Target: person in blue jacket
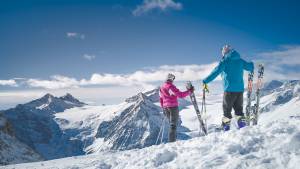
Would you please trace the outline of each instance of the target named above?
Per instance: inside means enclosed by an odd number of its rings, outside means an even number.
[[[233,107],[236,116],[237,117],[237,121],[239,128],[246,126],[246,120],[244,116],[243,109],[243,102],[244,82],[243,75],[245,70],[253,72],[254,68],[253,62],[248,62],[242,59],[237,51],[233,49],[228,45],[224,45],[222,49],[222,58],[218,65],[214,69],[204,80],[203,78],[203,84],[204,88],[208,88],[207,84],[212,81],[220,74],[221,74],[223,82],[224,91],[223,100],[223,111],[222,126],[225,131],[230,130],[230,124],[232,116],[231,113]]]

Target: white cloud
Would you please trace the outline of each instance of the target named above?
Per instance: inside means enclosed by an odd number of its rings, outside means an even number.
[[[102,85],[129,86],[141,86],[145,89],[150,89],[156,87],[152,84],[164,81],[168,73],[173,73],[176,77],[176,81],[184,82],[190,80],[194,81],[202,79],[209,74],[211,70],[215,67],[217,63],[211,63],[213,64],[199,65],[166,65],[150,69],[143,70],[139,70],[135,72],[127,74],[102,74],[96,73],[92,74],[89,79],[82,79],[78,80],[74,78],[57,75],[50,77],[50,80],[38,79],[30,79],[26,80],[26,84],[30,87],[37,88],[54,89],[71,88],[75,88],[87,86]]]
[[[140,70],[130,74],[93,74],[89,80],[84,79],[80,81],[82,85],[94,84],[98,84],[103,85],[103,84],[126,85],[139,85],[149,83],[164,81],[168,73],[172,73],[176,76],[176,80],[178,81],[199,80],[204,78],[218,63],[211,63],[213,64],[201,65],[166,65],[155,68],[148,70]]]
[[[10,90],[6,91],[0,91],[0,109],[5,109],[16,106],[17,104],[24,103],[42,96],[47,93],[50,93],[56,95],[63,95],[68,92],[86,103],[92,102],[98,104],[115,104],[122,101],[126,98],[136,94],[147,90],[151,90],[158,86],[158,84],[165,80],[167,73],[171,72],[177,75],[176,84],[180,89],[185,90],[184,82],[187,80],[200,79],[209,73],[215,64],[210,64],[206,65],[174,65],[176,66],[168,65],[162,66],[146,70],[137,71],[130,74],[94,74],[88,79],[83,79],[79,80],[72,78],[59,75],[53,76],[48,80],[40,79],[19,79],[32,88],[28,89],[26,88],[21,90],[15,91]],[[191,69],[190,72],[186,70]],[[182,75],[185,77],[178,77]]]
[[[28,85],[32,87],[40,87],[49,89],[68,88],[81,87],[95,85],[105,85],[128,86],[141,86],[145,88],[152,88],[154,83],[159,83],[165,80],[166,75],[169,73],[173,73],[176,77],[176,81],[180,82],[189,81],[187,80],[197,81],[201,80],[207,76],[213,69],[217,64],[217,62],[214,63],[201,65],[164,65],[159,67],[155,67],[150,69],[144,69],[136,71],[132,73],[126,74],[111,74],[107,73],[103,74],[96,73],[92,74],[90,78],[77,80],[77,79],[68,77],[60,76],[54,76],[49,80],[44,80],[32,79],[28,80]],[[283,49],[275,51],[260,53],[256,55],[261,59],[254,62],[259,63],[263,63],[265,66],[265,80],[267,81],[275,79],[282,80],[299,79],[300,75],[300,71],[292,68],[287,68],[286,65],[291,66],[300,66],[300,46],[285,46]],[[220,80],[220,77],[217,79]]]
[[[13,79],[9,79],[11,80],[0,80],[0,86],[11,86],[16,87],[17,85],[16,81]]]
[[[174,0],[144,0],[143,3],[143,4],[137,6],[135,10],[132,12],[134,16],[139,16],[143,14],[147,13],[153,10],[157,10],[166,11],[168,9],[181,10],[182,8],[182,4],[178,2],[174,2]]]
[[[134,81],[146,82],[163,81],[166,79],[166,75],[169,73],[173,73],[176,77],[176,81],[200,80],[207,76],[217,64],[216,61],[215,63],[202,65],[164,65],[157,68],[153,68],[149,71],[137,71],[132,74],[131,73],[128,77],[129,80]]]
[[[123,75],[115,74],[100,74],[94,73],[89,80],[83,79],[80,82],[81,85],[125,85],[131,82]]]
[[[263,59],[267,60],[271,60],[268,62],[272,62],[276,64],[294,65],[300,65],[300,46],[282,46],[281,48],[283,49],[269,52],[264,52],[259,54],[259,56],[263,57]]]
[[[126,74],[95,73],[88,78],[79,79],[58,75],[53,76],[48,79],[19,79],[18,81],[12,80],[0,80],[0,85],[21,86],[25,83],[28,86],[32,88],[57,89],[62,89],[86,87],[97,86],[112,86],[141,87],[145,89],[149,89],[165,80],[166,75],[169,73],[175,74],[176,78],[176,82],[184,82],[189,80],[194,81],[199,81],[206,77],[213,69],[218,64],[215,62],[210,64],[196,65],[166,65],[145,69],[138,70],[134,72]],[[300,75],[300,68],[299,70],[300,62],[300,46],[286,46],[283,48],[276,51],[266,52],[257,54],[257,57],[261,59],[254,62],[259,63],[264,63],[265,67],[265,78],[267,81],[275,79],[280,80],[284,80],[299,79]],[[218,79],[220,81],[220,75]]]
[[[90,61],[96,58],[96,56],[95,55],[91,55],[85,54],[84,53],[83,58]]]
[[[84,39],[85,39],[85,35],[80,33],[74,32],[67,32],[66,35],[68,38]]]
[[[168,73],[172,73],[176,75],[175,83],[180,89],[184,90],[184,82],[189,80],[196,81],[199,85],[201,80],[209,74],[217,64],[217,62],[213,63],[200,65],[166,65],[138,70],[134,72],[126,74],[96,73],[92,74],[89,78],[79,79],[58,75],[52,76],[48,79],[37,79],[15,78],[8,80],[0,80],[0,86],[5,86],[18,87],[22,90],[16,90],[0,91],[0,109],[4,109],[15,106],[17,104],[27,102],[35,98],[40,97],[46,93],[51,93],[57,95],[62,95],[68,92],[74,94],[74,96],[86,102],[91,101],[100,104],[104,103],[108,104],[113,103],[118,103],[126,98],[142,91],[152,89],[165,80],[165,78]],[[256,56],[260,60],[255,60],[255,63],[263,63],[265,66],[265,80],[267,81],[275,79],[280,80],[284,80],[299,79],[300,75],[300,45],[296,46],[282,46],[280,49],[268,52],[257,53]],[[209,87],[214,89],[213,91],[222,89],[220,84],[215,88],[213,82]],[[196,87],[200,88],[200,86],[195,83]]]
[[[56,75],[51,77],[51,80],[45,80],[33,79],[29,79],[27,80],[27,84],[31,87],[39,88],[52,89],[70,88],[74,88],[78,87],[78,82],[75,78],[71,78],[59,75]]]
[[[283,46],[278,50],[271,51],[269,52],[265,52],[257,54],[258,58],[261,58],[255,61],[258,63],[263,63],[265,66],[265,78],[267,81],[275,79],[280,80],[287,80],[300,79],[300,73],[299,69],[300,63],[300,46]],[[295,68],[298,67],[298,70]]]

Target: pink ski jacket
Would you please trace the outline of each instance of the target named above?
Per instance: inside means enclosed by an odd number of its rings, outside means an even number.
[[[160,103],[162,108],[172,107],[176,107],[178,106],[178,102],[177,98],[183,98],[189,95],[190,93],[190,91],[189,90],[182,92],[178,89],[176,87],[172,82],[166,81],[160,88],[160,93],[159,91],[160,99]]]

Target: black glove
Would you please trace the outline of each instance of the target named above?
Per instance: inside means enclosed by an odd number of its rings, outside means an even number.
[[[189,90],[190,92],[194,92],[195,89],[194,86],[191,86]]]

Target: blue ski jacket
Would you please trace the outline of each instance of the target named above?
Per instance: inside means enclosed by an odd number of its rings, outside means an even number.
[[[244,90],[244,83],[243,76],[244,70],[245,70],[253,72],[254,68],[254,66],[253,62],[248,62],[242,59],[237,51],[233,50],[230,51],[230,52],[226,54],[223,58],[210,74],[202,82],[206,84],[212,81],[220,74],[221,74],[223,81],[224,92],[243,92]]]

